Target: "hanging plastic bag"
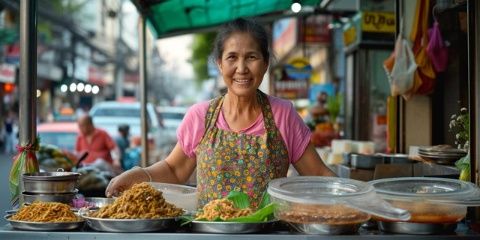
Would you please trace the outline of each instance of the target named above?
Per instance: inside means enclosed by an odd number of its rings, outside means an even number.
[[[429,36],[430,40],[427,47],[427,53],[431,61],[436,72],[443,72],[447,68],[448,60],[448,49],[445,45],[440,31],[439,24],[436,20],[433,26],[429,31]]]
[[[395,44],[395,49],[394,53],[395,57],[393,67],[391,72],[389,74],[387,66],[383,65],[386,71],[389,78],[391,89],[391,95],[394,96],[402,95],[410,90],[413,86],[414,73],[417,67],[413,53],[409,43],[407,40],[403,39],[400,33]],[[389,60],[387,58],[386,62]]]
[[[417,1],[416,12],[414,26],[411,33],[411,37],[413,44],[412,48],[415,56],[415,60],[417,67],[414,77],[412,89],[402,96],[407,99],[416,94],[423,95],[431,93],[434,89],[436,82],[436,73],[431,61],[427,53],[427,46],[429,42],[428,33],[428,23],[429,1]]]

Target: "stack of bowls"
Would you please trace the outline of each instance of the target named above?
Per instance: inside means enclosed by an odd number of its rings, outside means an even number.
[[[438,164],[448,165],[452,165],[458,160],[468,154],[465,150],[459,149],[454,148],[448,145],[436,145],[438,146],[424,147],[420,147],[418,151],[419,156],[423,158],[434,162]]]
[[[69,204],[71,204],[78,191],[76,188],[80,174],[73,172],[42,172],[38,173],[27,173],[22,175],[24,190],[22,193],[23,203],[31,203],[35,201],[52,202],[59,202]]]

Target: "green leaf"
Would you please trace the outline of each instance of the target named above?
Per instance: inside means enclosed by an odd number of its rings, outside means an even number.
[[[232,201],[235,207],[241,209],[247,208],[250,207],[250,203],[248,195],[242,192],[235,191],[231,191],[227,196],[226,198]]]
[[[467,154],[467,155],[461,158],[457,161],[456,160],[455,165],[460,171],[466,169],[466,168],[470,168],[470,153]]]
[[[257,207],[260,209],[266,207],[269,203],[270,205],[270,196],[266,190],[263,192],[262,199],[259,206]]]
[[[271,203],[266,206],[258,210],[254,213],[250,215],[236,218],[229,219],[226,221],[231,222],[245,222],[243,223],[264,222],[270,220],[273,216],[274,211],[276,207],[276,203]]]

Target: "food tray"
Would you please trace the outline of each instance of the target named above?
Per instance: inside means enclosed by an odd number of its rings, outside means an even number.
[[[307,234],[330,235],[349,234],[356,233],[361,225],[360,223],[356,224],[327,224],[305,223],[301,223],[287,222],[293,229],[299,232]]]
[[[159,231],[171,228],[177,224],[176,218],[145,219],[110,219],[98,218],[90,217],[82,213],[82,217],[86,220],[88,226],[97,231],[108,232],[150,232]]]
[[[253,233],[271,231],[275,223],[279,221],[276,220],[271,221],[254,223],[232,222],[223,222],[201,221],[195,221],[191,222],[192,231],[197,232],[209,233],[232,234],[238,234]]]
[[[68,230],[72,230],[77,229],[83,227],[85,220],[81,219],[78,220],[80,221],[72,222],[34,222],[24,221],[12,220],[9,218],[13,215],[6,215],[4,218],[9,222],[12,227],[18,229],[22,230],[37,231],[53,231]]]

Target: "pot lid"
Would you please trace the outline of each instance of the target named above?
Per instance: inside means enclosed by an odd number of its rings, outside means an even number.
[[[411,217],[407,210],[395,208],[385,201],[376,195],[373,187],[367,183],[351,179],[332,177],[308,176],[295,176],[297,177],[280,178],[270,181],[267,191],[272,197],[290,202],[305,204],[343,204],[361,211],[374,215],[394,220],[407,220]]]
[[[412,201],[421,199],[426,201],[448,203],[462,205],[475,206],[480,205],[480,191],[477,186],[472,183],[454,179],[425,177],[405,177],[403,178],[389,178],[376,180],[369,182],[382,197],[393,200],[410,200]]]
[[[69,180],[77,180],[81,174],[76,172],[66,172],[61,171],[57,172],[44,172],[28,173],[24,173],[22,176],[24,180],[45,181]]]

